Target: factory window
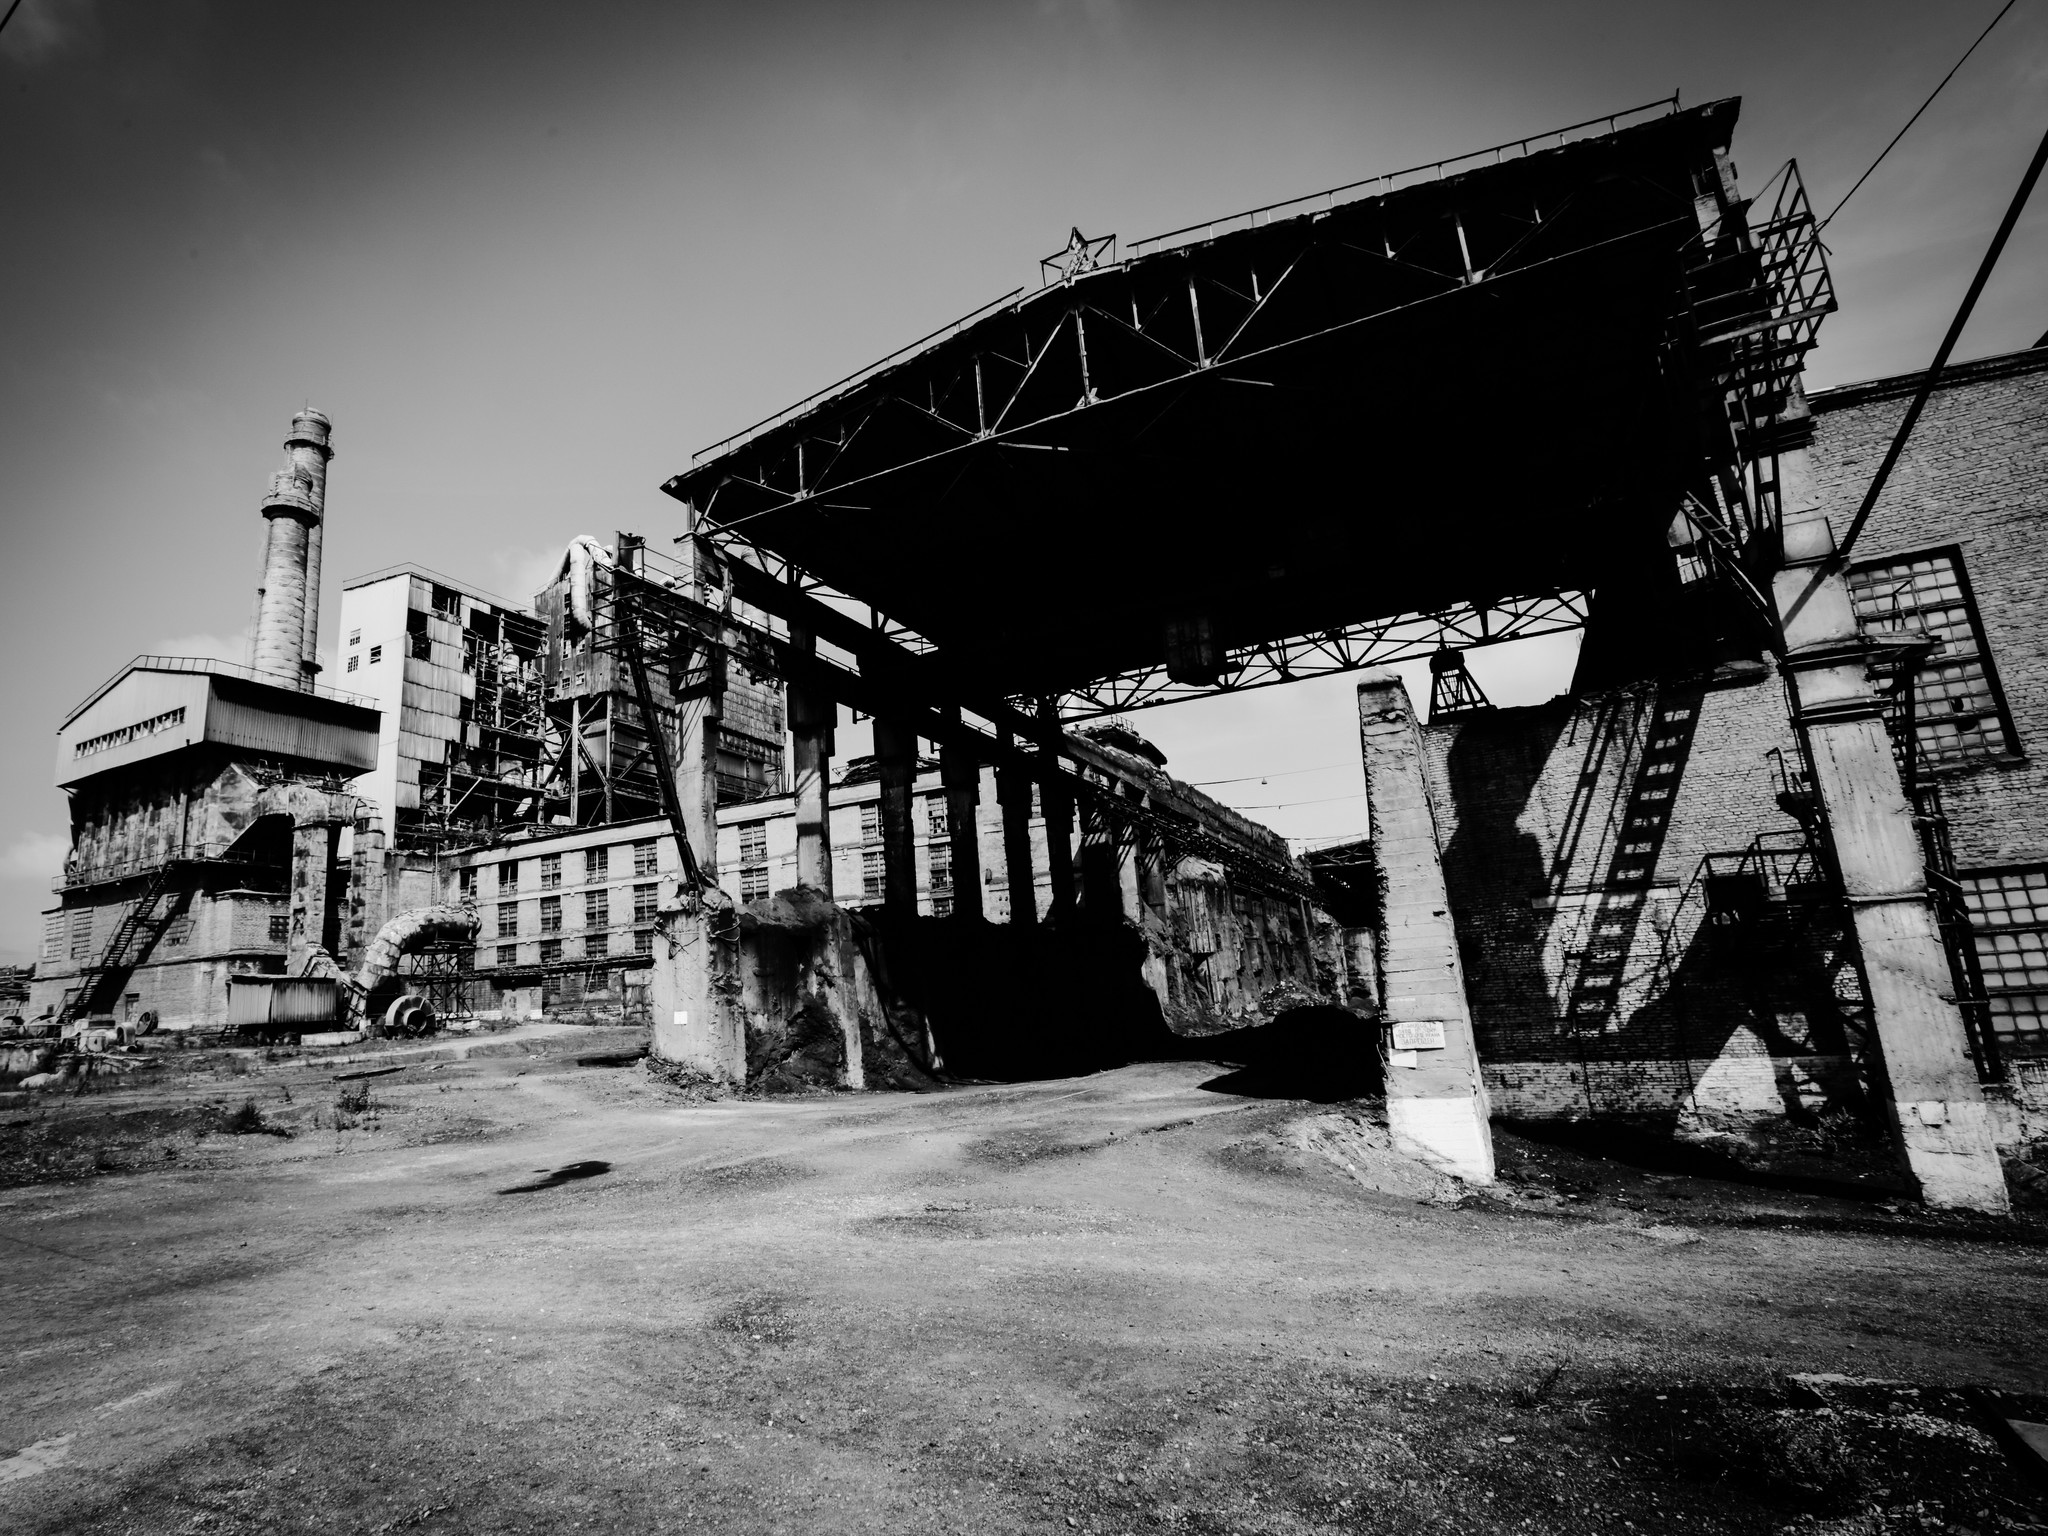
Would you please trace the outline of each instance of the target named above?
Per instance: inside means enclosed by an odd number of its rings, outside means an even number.
[[[359,656],[352,655],[347,658],[345,671],[352,673],[358,669],[358,665],[360,660]]]
[[[588,930],[609,927],[609,914],[608,891],[603,889],[585,892],[585,926]]]
[[[608,872],[608,847],[599,846],[585,850],[585,867],[586,881],[593,883],[606,880]]]
[[[885,877],[884,856],[880,850],[863,851],[861,858],[862,892],[864,898],[873,899],[883,896],[885,889]]]
[[[637,885],[633,889],[633,914],[635,923],[651,922],[656,915],[658,908],[657,886],[653,883]]]
[[[412,658],[427,661],[432,660],[432,639],[426,634],[422,633],[409,636],[409,653]]]
[[[540,862],[540,889],[549,890],[558,888],[561,883],[561,859],[559,855],[544,855]]]
[[[637,877],[647,877],[657,873],[657,849],[656,842],[650,839],[633,843],[634,867],[633,873]]]
[[[1969,908],[1975,945],[1989,1003],[1990,1023],[2000,1051],[2008,1055],[2048,1056],[2048,865],[2040,865],[1961,878]]]
[[[926,807],[928,836],[935,838],[944,837],[949,834],[950,822],[946,798],[942,794],[926,797]]]
[[[65,938],[64,913],[60,910],[45,914],[42,953],[42,959],[47,962],[54,963],[64,958]]]
[[[739,856],[742,864],[765,862],[767,855],[767,823],[763,821],[743,823],[738,826]]]
[[[273,915],[268,918],[267,929],[268,941],[272,943],[288,943],[290,938],[290,915]]]
[[[952,850],[948,844],[934,844],[928,849],[930,879],[928,884],[934,893],[952,891]]]
[[[609,951],[609,934],[604,931],[595,931],[586,934],[584,941],[584,951],[587,958],[598,958],[605,956]]]
[[[517,965],[517,944],[500,944],[496,950],[496,962],[499,967],[511,967]]]
[[[562,928],[562,905],[560,896],[542,897],[540,903],[540,932],[545,933],[559,933]]]
[[[382,645],[374,645],[370,648],[369,655],[369,660],[370,664],[376,664],[381,661],[382,651]]]
[[[498,864],[498,888],[502,891],[518,890],[518,860],[508,860]]]
[[[473,897],[476,889],[476,872],[474,867],[464,867],[458,870],[458,893],[463,898]]]
[[[634,932],[634,953],[639,954],[651,954],[653,950],[653,943],[654,935],[652,929],[639,929]]]
[[[69,941],[69,956],[73,961],[90,958],[92,946],[93,916],[91,908],[73,909],[70,916]]]
[[[432,587],[431,598],[432,607],[437,613],[451,617],[459,616],[460,604],[460,594],[452,589],[437,584]]]
[[[502,939],[516,937],[518,931],[517,918],[517,903],[501,903],[497,909],[497,936]]]
[[[563,959],[563,940],[557,939],[543,939],[539,946],[539,957],[541,965],[558,964]]]
[[[879,842],[882,835],[880,806],[878,802],[868,802],[859,808],[861,841],[865,843]]]
[[[1871,636],[1926,635],[1936,643],[1919,668],[1913,688],[1914,735],[1922,763],[1933,768],[2013,753],[2014,741],[1976,606],[1957,550],[1929,552],[1850,570],[1851,594],[1860,626]],[[1896,698],[1887,708],[1896,714]]]
[[[356,629],[349,633],[347,644],[352,647],[358,645],[361,640],[361,629]]]
[[[770,893],[770,871],[764,866],[744,867],[740,872],[740,899],[745,902],[765,899]]]

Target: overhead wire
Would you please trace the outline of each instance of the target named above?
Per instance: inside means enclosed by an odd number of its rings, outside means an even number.
[[[1193,781],[1191,787],[1204,788],[1241,783],[1256,782],[1263,783],[1274,777],[1284,777],[1325,771],[1352,766],[1348,761],[1318,767],[1288,770],[1213,781]]]
[[[1828,214],[1815,227],[1815,234],[1822,232],[1896,146],[1990,33],[2013,7],[2017,0],[2007,0],[2005,4],[1897,133]]]

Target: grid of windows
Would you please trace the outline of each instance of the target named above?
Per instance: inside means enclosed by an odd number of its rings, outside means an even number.
[[[633,920],[637,923],[653,922],[658,909],[658,886],[650,883],[637,885],[633,889]]]
[[[770,875],[767,866],[742,867],[740,874],[741,900],[749,902],[766,898],[770,892]]]
[[[655,840],[645,840],[633,844],[634,872],[635,877],[648,877],[657,874],[657,854]]]
[[[603,845],[585,850],[585,877],[588,882],[599,882],[607,878],[609,849]]]
[[[609,952],[609,933],[602,931],[593,931],[586,934],[584,940],[585,957],[598,958],[604,957]]]
[[[928,835],[934,838],[944,837],[948,835],[950,827],[947,800],[942,794],[926,797],[925,805]]]
[[[501,967],[510,967],[517,964],[517,944],[502,944],[496,947],[496,964]]]
[[[381,661],[382,653],[382,645],[374,645],[370,648],[369,655],[369,660],[371,664],[376,664]]]
[[[767,825],[765,821],[740,823],[737,829],[741,864],[766,862],[767,856]]]
[[[268,920],[268,940],[273,943],[288,943],[290,936],[290,919],[288,915],[271,915]]]
[[[952,850],[948,844],[932,844],[928,851],[929,861],[930,887],[934,893],[951,892],[953,883],[952,874]]]
[[[550,964],[559,963],[563,957],[563,941],[558,938],[541,940],[539,947],[539,956],[541,964]]]
[[[1990,1022],[2001,1052],[2017,1055],[2048,1055],[2048,865],[1961,877],[1971,917],[1975,947],[1989,1002]]]
[[[73,960],[90,959],[92,948],[93,916],[91,908],[78,908],[72,910],[70,917],[69,946],[69,958]]]
[[[518,886],[518,860],[507,860],[498,865],[498,886],[501,891],[517,890]]]
[[[1870,634],[1926,634],[1937,644],[1916,675],[1913,697],[1915,739],[1923,761],[1932,768],[2010,752],[2014,749],[1999,703],[1996,678],[1958,554],[1943,550],[1853,569],[1850,573],[1851,594],[1860,625]]]
[[[585,892],[585,927],[590,930],[609,927],[609,912],[608,891],[601,889]]]
[[[879,842],[882,836],[880,806],[878,802],[867,802],[859,807],[861,840],[865,843]]]
[[[517,903],[501,903],[497,909],[497,935],[500,939],[517,937]]]
[[[562,912],[561,899],[558,895],[541,898],[540,905],[540,930],[544,933],[559,933],[562,929]]]
[[[351,655],[347,658],[345,671],[349,672],[353,672],[357,670],[360,659],[359,655]]]
[[[561,884],[561,859],[559,855],[545,855],[540,862],[540,887],[544,890],[558,889]]]
[[[651,954],[653,950],[653,943],[654,935],[652,929],[641,929],[634,932],[634,950],[636,954]]]
[[[464,897],[473,897],[476,887],[476,870],[472,867],[464,867],[458,870],[458,884],[459,894]]]
[[[885,874],[883,853],[879,850],[866,850],[861,857],[862,893],[866,899],[877,899],[883,896],[885,891]]]

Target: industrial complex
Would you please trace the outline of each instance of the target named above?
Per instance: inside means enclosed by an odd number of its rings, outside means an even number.
[[[1801,369],[1835,297],[1797,167],[1744,186],[1731,159],[1739,104],[1670,102],[1125,245],[1075,232],[1042,279],[683,463],[630,530],[563,528],[561,562],[542,591],[504,595],[407,563],[344,581],[331,671],[316,650],[334,424],[302,410],[260,507],[265,560],[246,663],[137,656],[59,723],[56,778],[71,800],[71,851],[50,902],[20,1027],[77,1052],[249,1034],[331,1039],[466,1020],[643,1021],[674,1072],[713,1084],[854,1089],[1055,1075],[1302,1023],[1360,1043],[1399,1150],[1475,1186],[1494,1179],[1494,1115],[1740,1139],[1842,1116],[1881,1130],[1928,1205],[1998,1213],[2009,1203],[2001,1161],[2048,1126],[2048,671],[2039,592],[2048,507],[2048,347],[1813,393]],[[1146,709],[1352,671],[1371,836],[1310,856],[1184,781],[1143,732]],[[1464,664],[1473,647],[1582,629],[1570,690],[1534,707],[1495,708]],[[845,710],[874,723],[871,756],[835,751]],[[1433,697],[1413,700],[1387,664],[1428,659]]]

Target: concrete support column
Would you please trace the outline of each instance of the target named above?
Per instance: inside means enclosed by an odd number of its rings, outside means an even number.
[[[796,832],[796,882],[830,897],[833,889],[830,831],[830,776],[835,706],[813,683],[793,677],[788,688],[789,717],[793,746],[793,791]],[[815,655],[815,638],[807,631],[792,629],[791,647],[801,658]]]
[[[649,984],[654,1023],[653,1053],[713,1081],[738,1084],[745,1081],[746,1065],[738,923],[732,900],[717,886],[716,763],[722,703],[723,656],[713,652],[710,684],[704,697],[686,700],[677,707],[673,756],[684,831],[702,880],[698,888],[689,887],[681,858],[663,873],[661,907]],[[662,729],[663,721],[646,722],[651,729]]]
[[[1381,1015],[1389,1030],[1386,1082],[1389,1125],[1397,1150],[1471,1182],[1491,1183],[1495,1176],[1487,1097],[1482,1080],[1436,832],[1423,775],[1419,729],[1401,679],[1389,672],[1368,673],[1358,689],[1360,732],[1374,853],[1381,880]]]
[[[878,716],[874,722],[874,739],[880,774],[880,813],[882,828],[885,881],[885,908],[905,916],[916,914],[915,834],[912,822],[912,790],[916,769],[916,733],[900,721]]]
[[[997,798],[1001,807],[1006,880],[1009,896],[1010,923],[1028,925],[1037,923],[1036,878],[1030,832],[1033,781],[1019,769],[999,766],[996,776]]]
[[[982,885],[976,812],[979,801],[980,762],[958,746],[941,745],[941,774],[947,806],[952,885],[952,916],[980,920],[983,915]]]
[[[1074,801],[1071,791],[1062,784],[1041,786],[1041,805],[1046,838],[1050,899],[1049,917],[1072,912],[1078,904],[1073,851]]]
[[[324,949],[332,955],[338,946],[339,913],[334,906],[334,872],[338,862],[341,828],[340,821],[310,820],[294,824],[289,885],[289,923],[286,962],[287,975],[299,975],[314,954]]]
[[[1123,909],[1121,873],[1116,829],[1104,806],[1097,800],[1083,805],[1080,857],[1080,897],[1082,909],[1092,917],[1105,920],[1121,915]]]
[[[1964,1018],[1952,1000],[1953,979],[1928,892],[1923,853],[1867,667],[1845,574],[1836,558],[1832,530],[1821,514],[1804,445],[1781,449],[1779,467],[1785,564],[1773,582],[1787,650],[1786,668],[1811,762],[1815,787],[1861,954],[1899,1149],[1929,1205],[2003,1213],[2010,1203],[1987,1106],[1969,1050]]]

